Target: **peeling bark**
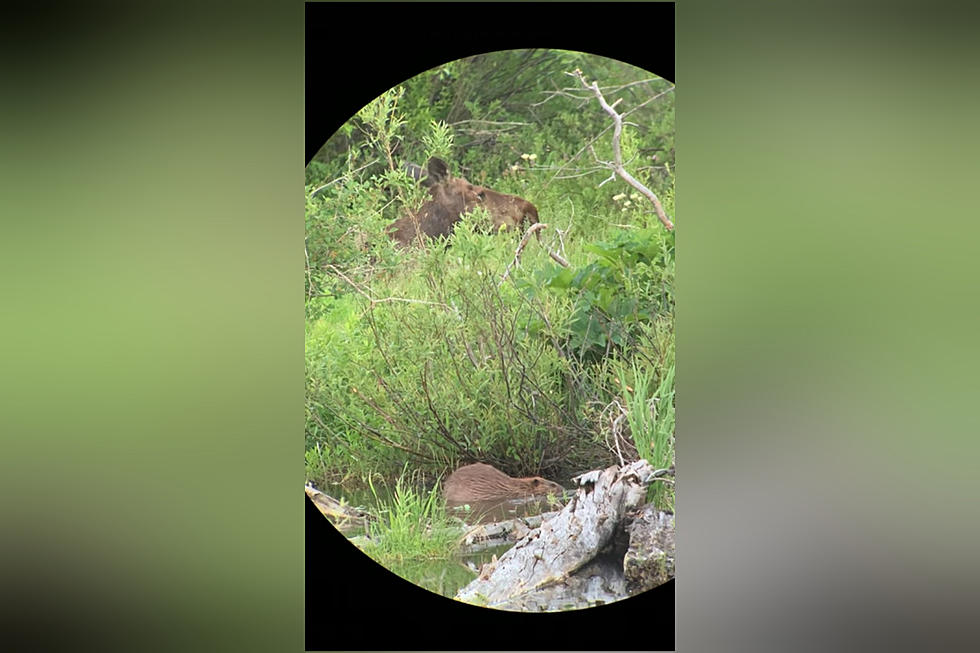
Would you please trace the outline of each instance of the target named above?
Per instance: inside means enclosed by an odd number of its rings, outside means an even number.
[[[587,606],[621,599],[629,595],[622,564],[627,550],[616,541],[622,542],[629,514],[643,503],[648,485],[659,474],[644,460],[621,467],[612,467],[578,476],[580,486],[571,501],[555,516],[544,521],[495,562],[485,566],[481,576],[459,591],[456,598],[463,601],[506,610],[556,610]],[[655,540],[671,547],[669,571],[673,575],[673,515],[652,520],[671,530],[669,536],[658,536]],[[647,582],[641,581],[633,585],[647,590]]]

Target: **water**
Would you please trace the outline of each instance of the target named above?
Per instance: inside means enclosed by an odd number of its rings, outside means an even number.
[[[513,546],[512,541],[475,552],[459,555],[447,560],[409,560],[399,563],[392,563],[386,567],[399,576],[434,593],[451,598],[463,587],[476,578],[482,565],[491,561],[494,555],[499,557]],[[447,510],[449,516],[458,518],[468,525],[489,523],[534,515],[554,509],[544,496],[530,499],[513,499],[457,505],[449,504]],[[350,489],[335,485],[322,486],[322,491],[352,507],[362,509],[372,514],[380,514],[384,506],[394,501],[394,484],[386,485],[376,485],[373,492],[370,488]],[[347,538],[366,534],[363,524],[352,522],[340,529]]]
[[[490,523],[531,516],[554,510],[557,506],[550,506],[546,497],[535,497],[527,499],[508,499],[483,502],[475,502],[468,504],[447,504],[450,514],[459,518],[469,525]]]

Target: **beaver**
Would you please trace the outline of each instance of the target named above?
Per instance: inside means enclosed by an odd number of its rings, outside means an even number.
[[[477,463],[464,466],[452,473],[444,483],[443,487],[447,501],[458,503],[464,503],[512,498],[521,498],[536,495],[545,495],[551,493],[559,496],[564,493],[564,488],[558,484],[540,477],[512,478],[489,464]]]

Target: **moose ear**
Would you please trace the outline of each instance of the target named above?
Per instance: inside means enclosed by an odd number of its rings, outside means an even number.
[[[423,169],[419,165],[409,162],[404,165],[404,169],[406,173],[416,181],[420,181],[422,178],[424,173]]]
[[[448,165],[442,160],[436,157],[433,157],[428,160],[427,167],[428,173],[431,178],[437,182],[441,182],[449,176],[449,172]]]

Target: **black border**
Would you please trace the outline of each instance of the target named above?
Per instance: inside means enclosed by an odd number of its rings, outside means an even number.
[[[323,516],[310,499],[306,497],[306,650],[592,650],[674,650],[675,580],[635,597],[605,606],[567,612],[541,614],[509,612],[471,606],[436,595],[394,575],[358,551]]]
[[[492,51],[533,47],[575,50],[617,59],[640,67],[674,82],[674,3],[434,3],[306,3],[306,164],[330,136],[359,109],[388,89],[428,69],[456,59]]]
[[[674,82],[674,3],[306,3],[306,158],[307,164],[337,128],[365,104],[398,83],[441,63],[486,52],[531,47],[576,50],[626,61]],[[675,646],[675,581],[636,597],[607,606],[563,613],[525,614],[477,608],[437,596],[395,576],[359,552],[337,532],[306,498],[306,649],[316,650],[673,650]]]

